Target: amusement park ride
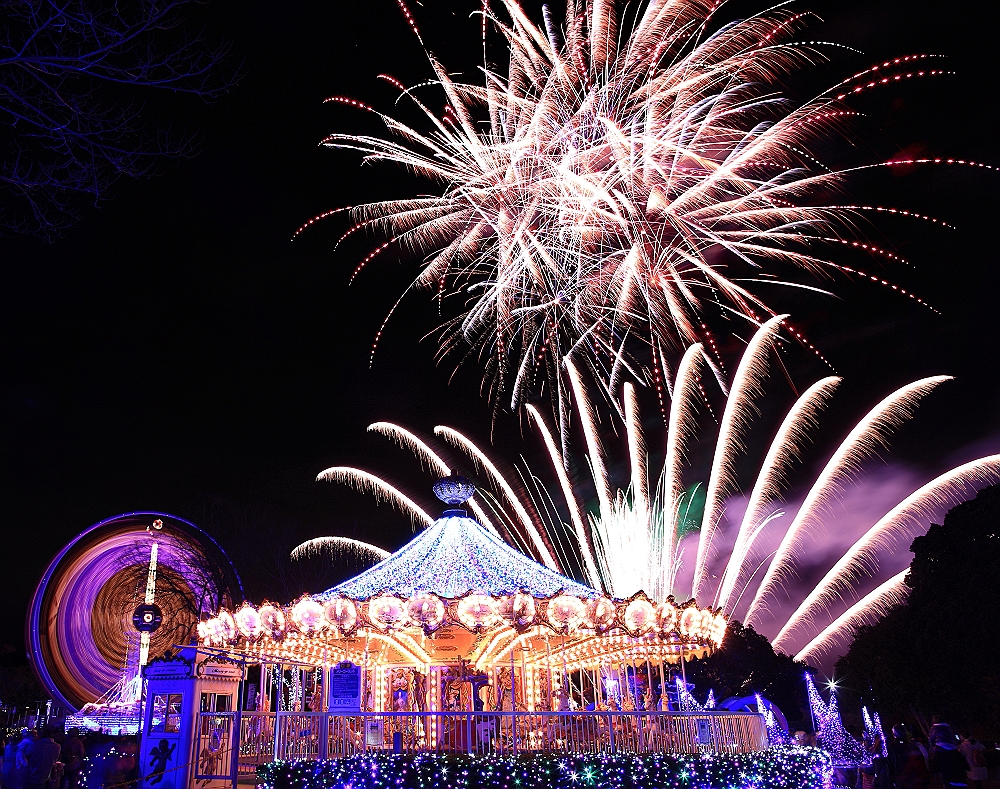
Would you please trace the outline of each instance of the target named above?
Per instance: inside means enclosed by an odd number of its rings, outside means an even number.
[[[218,543],[192,523],[164,513],[140,512],[117,516],[93,525],[75,538],[50,562],[34,595],[25,628],[29,654],[37,674],[55,702],[77,713],[67,718],[67,726],[134,733],[138,729],[142,682],[141,672],[150,657],[191,641],[202,616],[220,606],[243,598],[240,578]]]
[[[27,625],[30,657],[55,702],[78,711],[65,725],[120,734],[140,734],[140,787],[221,789],[272,760],[316,760],[373,752],[497,755],[618,752],[622,753],[751,754],[790,740],[782,712],[760,696],[697,703],[684,677],[684,662],[713,653],[725,638],[726,618],[691,601],[651,600],[642,592],[620,601],[554,572],[503,543],[460,508],[475,489],[462,477],[441,479],[434,491],[450,507],[407,545],[338,587],[281,606],[264,600],[258,607],[245,601],[239,577],[219,545],[192,523],[161,513],[132,513],[101,522],[80,534],[50,563],[33,598]],[[854,743],[843,733],[835,700],[825,707],[815,690],[820,727],[831,742]]]

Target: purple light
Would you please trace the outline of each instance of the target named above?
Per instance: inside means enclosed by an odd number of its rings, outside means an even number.
[[[113,577],[135,561],[136,551],[155,540],[159,545],[159,565],[181,573],[204,546],[221,557],[225,555],[218,543],[194,524],[171,515],[157,512],[136,512],[109,518],[86,529],[60,551],[46,569],[33,597],[26,627],[30,658],[46,688],[58,702],[71,709],[99,698],[122,679],[122,666],[112,664],[98,646],[94,636],[112,619],[123,614],[122,627],[131,630],[125,611],[94,611],[101,592]],[[205,610],[214,611],[222,603],[217,590],[206,588],[203,580],[189,574],[184,578],[196,599],[203,602]],[[167,529],[150,534],[147,529],[155,519],[166,519]],[[230,565],[233,592],[242,596],[242,586],[237,573]]]

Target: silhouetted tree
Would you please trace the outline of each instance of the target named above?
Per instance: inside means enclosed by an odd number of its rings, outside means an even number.
[[[111,184],[121,176],[137,177],[149,174],[158,158],[185,156],[192,152],[191,138],[148,127],[144,120],[133,89],[163,89],[211,98],[226,90],[233,82],[220,74],[218,66],[226,47],[206,48],[200,35],[187,34],[180,28],[181,10],[189,0],[0,0],[0,186],[0,226],[11,232],[35,234],[50,240],[77,219],[80,207],[102,200]]]
[[[26,706],[47,698],[48,694],[43,688],[24,655],[19,653],[11,644],[3,644],[0,648],[0,706],[17,708],[19,712]]]
[[[172,550],[168,556],[161,553],[155,581],[155,601],[163,613],[163,625],[153,634],[150,653],[154,657],[175,645],[191,643],[197,634],[197,622],[215,614],[222,605],[232,609],[242,601],[232,598],[239,591],[228,587],[230,574],[221,556],[208,555],[192,543],[184,550]],[[144,600],[152,538],[138,540],[121,552],[118,561],[121,569],[112,583],[107,584],[97,598],[94,609],[101,608],[101,619],[116,624],[121,623],[127,636],[137,636],[130,621],[135,607]],[[109,634],[102,641],[109,645],[116,643],[124,649],[124,644],[116,639],[116,634]]]
[[[707,659],[689,662],[686,672],[688,681],[695,683],[702,696],[713,688],[717,700],[760,693],[778,706],[790,721],[801,722],[809,720],[804,678],[807,667],[786,655],[776,653],[768,640],[752,628],[734,620],[729,623],[721,648]]]
[[[914,556],[906,582],[911,589],[907,600],[873,625],[859,629],[847,654],[837,664],[838,675],[873,700],[884,715],[909,716],[924,727],[932,714],[946,714],[954,724],[974,727],[993,738],[1000,733],[1000,518],[1000,485],[982,490],[975,499],[949,510],[943,525],[932,525],[926,534],[914,540],[911,547]]]

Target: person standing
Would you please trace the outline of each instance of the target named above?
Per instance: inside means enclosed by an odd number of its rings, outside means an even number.
[[[939,742],[945,742],[953,745],[956,740],[956,737],[950,724],[946,723],[941,716],[935,715],[932,719],[932,726],[928,738],[928,742],[933,749]]]
[[[27,771],[27,755],[34,742],[35,734],[32,730],[26,728],[21,730],[21,740],[15,745],[14,761],[14,768],[9,778],[9,789],[23,789],[25,782],[25,778]]]
[[[960,751],[954,737],[948,738],[940,735],[934,739],[931,752],[931,770],[941,776],[941,782],[946,789],[952,789],[956,787],[967,787],[967,763]]]
[[[893,726],[892,733],[893,739],[890,745],[888,758],[891,773],[895,782],[896,789],[928,789],[930,777],[924,753],[902,725]]]
[[[68,736],[62,747],[62,754],[61,759],[65,765],[65,774],[69,789],[75,789],[79,781],[79,775],[86,752],[85,746],[80,738],[78,729],[73,728],[68,731]]]
[[[0,767],[0,789],[7,789],[10,785],[10,778],[16,766],[16,759],[17,741],[13,736],[5,740],[2,756],[2,767]]]
[[[61,750],[59,744],[51,737],[47,729],[41,738],[33,742],[27,754],[27,772],[25,778],[25,789],[42,789],[48,781]]]
[[[968,766],[967,775],[970,782],[978,789],[982,789],[984,781],[988,779],[988,772],[985,751],[985,746],[966,731],[962,735],[962,740],[959,746],[960,751],[966,760]]]

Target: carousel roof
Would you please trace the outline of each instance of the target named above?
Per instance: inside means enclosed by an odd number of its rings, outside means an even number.
[[[447,509],[439,519],[400,550],[363,573],[316,596],[305,595],[287,608],[264,602],[259,609],[247,603],[234,613],[222,609],[217,616],[199,624],[199,639],[212,647],[242,644],[243,654],[265,661],[295,661],[318,666],[336,660],[367,661],[372,642],[379,661],[387,665],[424,665],[450,663],[461,656],[480,670],[507,655],[526,638],[547,638],[551,631],[562,635],[563,665],[594,667],[610,659],[677,661],[682,657],[709,654],[723,639],[727,619],[711,609],[699,610],[694,601],[678,606],[672,599],[656,604],[642,594],[615,601],[526,557],[459,509]],[[476,490],[468,480],[453,473],[433,486],[436,496],[453,508],[471,498]],[[533,660],[549,660],[548,651],[535,646]]]
[[[340,595],[361,601],[379,595],[412,596],[420,592],[431,592],[443,598],[457,598],[473,592],[496,596],[525,592],[537,597],[550,597],[562,591],[586,599],[600,597],[598,591],[564,576],[536,562],[505,543],[460,509],[450,509],[408,544],[375,566],[319,595],[320,600]]]

